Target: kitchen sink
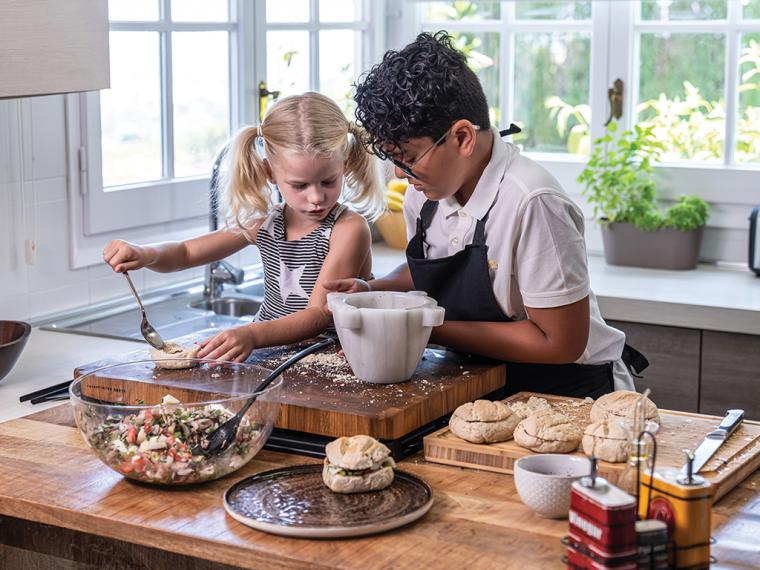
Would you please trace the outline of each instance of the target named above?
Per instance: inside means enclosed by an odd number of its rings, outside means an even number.
[[[263,279],[259,278],[235,287],[226,286],[223,295],[210,302],[202,296],[203,286],[195,282],[180,284],[152,293],[141,296],[151,323],[165,341],[203,330],[222,330],[251,322],[263,301],[264,290]],[[132,295],[57,316],[40,323],[41,329],[92,336],[144,342],[140,332],[140,313]]]
[[[245,297],[231,296],[212,299],[201,299],[190,304],[192,308],[212,311],[217,315],[222,315],[235,317],[246,316],[255,316],[263,301],[257,298]]]

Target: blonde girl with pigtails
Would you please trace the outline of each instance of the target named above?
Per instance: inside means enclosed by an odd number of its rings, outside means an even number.
[[[259,248],[265,275],[265,299],[253,323],[226,330],[203,342],[198,357],[228,361],[244,362],[254,348],[292,343],[334,330],[326,304],[326,282],[350,277],[368,279],[371,272],[370,232],[367,220],[375,219],[383,209],[383,193],[379,171],[374,158],[363,146],[361,129],[346,119],[339,107],[330,99],[318,93],[306,93],[283,98],[271,107],[260,125],[242,128],[229,144],[222,200],[229,221],[225,228],[190,240],[141,246],[120,240],[111,241],[104,251],[104,258],[118,273],[144,267],[161,272],[176,271],[222,259],[252,244]]]

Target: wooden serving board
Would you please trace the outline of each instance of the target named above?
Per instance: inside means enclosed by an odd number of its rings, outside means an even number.
[[[479,398],[505,386],[505,365],[480,361],[445,351],[427,349],[411,380],[403,383],[382,385],[362,382],[353,375],[348,364],[333,348],[310,355],[283,373],[284,386],[280,396],[281,404],[277,427],[285,429],[332,437],[363,434],[392,441],[410,433],[449,413],[463,403]],[[103,360],[76,367],[74,377],[92,373],[85,388],[85,395],[106,401],[158,403],[165,394],[170,393],[182,402],[198,401],[198,393],[182,385],[193,373],[192,369],[175,371],[157,370],[152,363],[131,364],[114,370],[94,371],[107,365],[150,359],[146,348],[125,355],[117,360]],[[311,342],[257,350],[249,361],[271,370]],[[206,386],[194,388],[206,392],[204,400],[208,400],[208,392],[215,393],[230,382],[223,372]],[[217,331],[202,331],[173,340],[184,346],[207,338]],[[384,353],[377,358],[393,358]]]
[[[432,462],[510,474],[517,459],[534,453],[517,445],[513,440],[491,444],[476,444],[465,441],[452,434],[447,426],[423,438],[425,459]],[[699,473],[703,477],[715,486],[715,502],[727,493],[760,466],[760,422],[745,420],[737,430],[721,447]],[[720,423],[720,417],[660,409],[661,425],[656,435],[657,445],[656,470],[662,470],[667,468],[680,469],[684,462],[683,449],[695,449],[708,433]],[[578,425],[584,428],[590,421],[591,403],[578,399],[526,392],[520,392],[503,401],[507,404],[526,401],[532,396],[544,398],[557,410],[573,418]],[[626,464],[598,461],[599,474],[615,484]],[[573,454],[584,456],[580,449]]]

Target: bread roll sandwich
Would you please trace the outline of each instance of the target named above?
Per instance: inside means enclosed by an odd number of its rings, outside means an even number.
[[[638,392],[621,390],[609,393],[596,400],[591,409],[590,416],[592,422],[608,421],[610,423],[615,420],[629,419],[633,418],[637,402],[641,396]],[[660,424],[660,419],[657,407],[653,401],[646,397],[644,401],[645,414],[646,420],[650,420]]]
[[[326,455],[322,474],[325,485],[333,491],[339,493],[355,493],[380,490],[389,486],[393,480],[395,463],[387,447],[373,438],[365,435],[358,435],[351,437],[341,437],[327,444],[325,449]]]
[[[499,401],[476,400],[459,406],[453,413],[449,422],[450,429],[457,437],[473,443],[488,443],[505,441],[511,439],[515,428],[520,421],[520,417],[512,411],[510,407]]]
[[[568,453],[577,449],[581,441],[583,433],[567,416],[552,410],[542,410],[531,415],[520,422],[516,428],[514,434],[515,442],[522,447],[540,453]]]

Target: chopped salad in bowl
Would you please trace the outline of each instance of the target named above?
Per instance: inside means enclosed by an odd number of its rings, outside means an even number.
[[[195,401],[184,403],[169,392],[158,403],[151,405],[140,401],[132,405],[119,402],[105,402],[92,396],[101,396],[104,379],[111,383],[139,381],[126,378],[125,370],[140,373],[145,362],[120,364],[98,370],[75,380],[70,389],[76,422],[85,441],[99,458],[109,467],[128,478],[148,483],[168,485],[182,485],[217,479],[242,467],[256,455],[271,433],[279,411],[279,403],[276,396],[283,384],[280,378],[259,395],[241,420],[234,443],[221,454],[210,457],[192,452],[195,447],[206,448],[211,434],[234,415],[269,371],[253,365],[229,363],[200,366],[188,370],[172,372],[173,392],[196,395]],[[111,390],[116,395],[110,399],[122,399],[133,390]],[[161,381],[160,376],[153,375],[148,382]]]

